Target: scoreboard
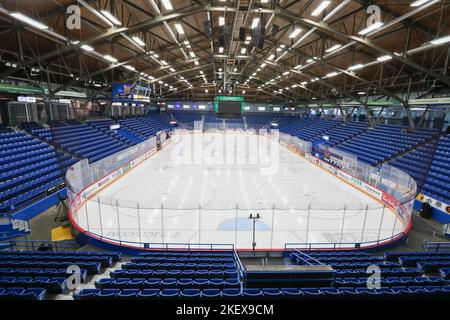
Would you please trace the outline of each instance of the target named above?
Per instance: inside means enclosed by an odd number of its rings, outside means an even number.
[[[216,113],[223,114],[227,114],[240,115],[243,113],[244,109],[244,97],[230,96],[216,96],[215,101],[215,109]]]

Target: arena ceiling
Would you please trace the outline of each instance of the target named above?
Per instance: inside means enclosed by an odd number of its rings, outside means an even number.
[[[61,85],[52,93],[74,87],[87,87],[94,91],[109,92],[113,81],[139,81],[151,83],[159,95],[168,99],[211,99],[214,95],[227,94],[245,95],[247,100],[264,101],[305,101],[329,99],[351,99],[364,103],[371,94],[391,98],[406,106],[409,92],[417,92],[424,95],[450,88],[450,78],[448,73],[450,24],[450,2],[435,0],[403,1],[323,0],[230,0],[226,1],[172,0],[2,0],[0,10],[0,79],[26,79],[43,87],[47,81]],[[368,17],[367,8],[371,5],[377,5],[381,12],[381,25],[364,35],[359,34],[365,28]],[[66,10],[74,4],[81,9],[81,24],[79,29],[70,30],[65,22],[73,17]],[[264,43],[261,47],[248,37],[261,26],[265,26]],[[219,42],[223,29],[220,24],[228,26],[230,37],[228,48]],[[34,25],[17,16],[17,11],[44,25]],[[118,21],[114,22],[101,13],[110,12]],[[241,26],[246,28],[245,39],[240,38]],[[317,8],[328,2],[323,11]],[[210,34],[205,24],[211,26]]]

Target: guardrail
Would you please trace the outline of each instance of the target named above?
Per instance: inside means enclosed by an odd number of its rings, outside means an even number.
[[[450,251],[450,242],[425,242],[423,243],[422,244],[422,249],[427,252],[445,252]]]
[[[315,251],[328,250],[332,251],[353,250],[365,250],[386,245],[394,242],[400,240],[406,236],[405,231],[387,238],[371,241],[355,243],[349,242],[344,242],[340,243],[336,242],[310,243],[285,243],[285,251],[297,251],[301,250],[306,251]]]
[[[49,251],[75,251],[81,247],[74,241],[57,241],[35,240],[11,240],[6,243],[10,243],[10,248],[21,250],[34,251],[41,249],[45,249]]]

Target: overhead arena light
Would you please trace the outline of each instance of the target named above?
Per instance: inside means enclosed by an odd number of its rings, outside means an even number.
[[[445,37],[444,37],[432,40],[432,41],[429,42],[434,45],[438,45],[448,42],[450,42],[450,35]]]
[[[86,51],[90,52],[94,51],[94,48],[88,45],[85,44],[81,46],[81,50],[82,49]]]
[[[189,52],[191,58],[195,58],[196,56],[194,52],[192,51]]]
[[[13,12],[9,14],[18,20],[19,20],[38,29],[42,30],[46,30],[50,28],[46,25],[23,14],[19,12]]]
[[[328,78],[334,77],[338,75],[338,73],[336,72],[333,72],[329,73],[325,76]]]
[[[224,26],[225,24],[225,17],[221,16],[220,18],[219,16],[219,26]]]
[[[325,9],[331,2],[332,1],[322,1],[322,3],[310,14],[313,16],[317,16],[322,13],[323,9],[324,11]]]
[[[273,54],[271,54],[268,58],[269,61],[272,61],[274,59],[275,55]]]
[[[254,28],[258,27],[260,19],[258,18],[260,17],[255,17],[252,22],[251,27],[251,29],[256,29]]]
[[[176,28],[178,33],[182,35],[183,34],[185,33],[183,28],[181,24],[182,23],[177,23],[175,24],[175,28]]]
[[[101,10],[100,12],[109,20],[115,25],[119,26],[123,25],[122,24],[113,14],[106,10]]]
[[[350,66],[348,69],[348,70],[353,71],[360,69],[362,69],[364,66],[361,64],[355,64],[357,65]]]
[[[432,0],[418,0],[413,2],[409,5],[412,7],[417,7],[422,5],[431,1]]]
[[[161,64],[163,64],[165,66],[169,65],[168,64],[165,60],[161,60]]]
[[[378,29],[385,23],[381,22],[377,22],[363,29],[358,32],[359,35],[365,35],[369,33],[374,30]]]
[[[247,50],[245,47],[243,48],[241,48],[241,54],[246,54]]]
[[[289,38],[291,38],[292,39],[297,37],[298,35],[302,30],[301,28],[297,27],[296,27],[289,36]]]
[[[376,59],[380,62],[384,62],[392,59],[393,58],[389,55],[386,55],[379,57]]]
[[[341,47],[343,46],[341,44],[337,44],[325,50],[325,52],[330,53],[334,51],[335,51]]]
[[[162,0],[162,2],[166,10],[173,10],[173,7],[170,0]]]
[[[104,55],[104,59],[113,63],[116,63],[118,60],[115,58],[109,55]]]
[[[133,36],[132,38],[135,43],[140,46],[145,46],[145,43],[137,36]]]
[[[125,65],[125,68],[131,71],[135,71],[136,70],[133,66],[127,65]]]

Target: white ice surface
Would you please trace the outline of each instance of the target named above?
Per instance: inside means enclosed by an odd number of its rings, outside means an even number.
[[[272,175],[263,175],[260,169],[265,165],[247,164],[180,164],[173,156],[186,152],[184,144],[180,142],[170,144],[134,169],[101,191],[79,210],[74,220],[84,229],[107,238],[124,241],[152,243],[233,244],[239,249],[250,249],[252,245],[252,224],[249,215],[259,213],[261,217],[256,226],[256,243],[258,249],[273,249],[284,248],[285,243],[351,243],[388,238],[402,231],[403,225],[389,209],[383,210],[380,203],[292,152],[280,146],[277,173]],[[223,155],[233,149],[236,155],[249,156],[249,147],[238,146],[230,149],[219,146],[209,145],[209,156]]]

